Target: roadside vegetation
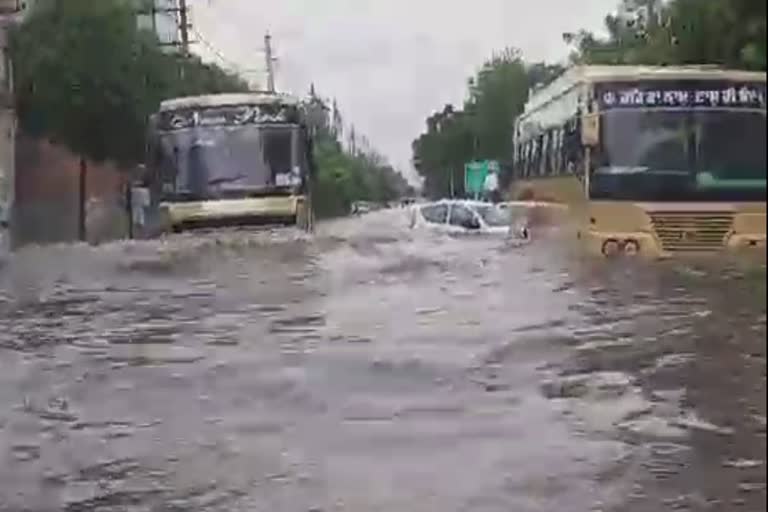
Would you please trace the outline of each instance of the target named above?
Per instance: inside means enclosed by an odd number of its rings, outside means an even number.
[[[40,0],[11,37],[11,53],[14,65],[16,102],[20,128],[28,135],[44,137],[65,145],[78,154],[97,161],[109,159],[128,165],[141,162],[144,156],[146,121],[162,99],[180,95],[247,90],[247,85],[237,77],[214,65],[204,63],[196,57],[184,57],[164,51],[154,34],[138,29],[134,11],[124,2],[117,0]]]
[[[586,31],[564,34],[564,40],[574,48],[570,58],[571,64],[634,64],[657,65],[712,64],[741,69],[766,70],[766,3],[762,0],[621,0],[616,13],[605,17],[607,37],[602,38]],[[477,159],[494,159],[502,163],[502,170],[508,169],[512,151],[513,120],[521,113],[532,87],[545,85],[565,71],[560,65],[527,62],[518,50],[511,48],[497,53],[483,63],[476,75],[468,80],[466,101],[459,109],[448,105],[426,119],[425,131],[412,144],[414,165],[424,180],[424,190],[431,197],[443,197],[450,194],[463,195],[463,167],[465,162]]]
[[[349,213],[351,204],[356,201],[369,201],[379,203],[386,203],[414,193],[413,189],[399,172],[394,169],[383,156],[367,144],[365,138],[357,135],[354,126],[347,126],[336,102],[321,98],[312,86],[306,108],[314,133],[317,174],[314,184],[314,199],[316,213],[321,217],[335,217]]]
[[[192,55],[182,55],[162,47],[154,34],[138,28],[134,4],[121,0],[38,0],[30,13],[11,36],[11,55],[14,65],[16,102],[20,129],[27,135],[48,139],[67,147],[84,159],[97,161],[110,160],[130,168],[143,161],[147,119],[164,98],[211,93],[248,91],[248,84],[237,75]],[[318,214],[323,217],[344,214],[354,200],[390,201],[409,189],[402,177],[375,151],[342,145],[340,141],[341,133],[330,129],[321,119],[315,144],[318,172],[315,189]],[[320,101],[313,97],[309,104]]]

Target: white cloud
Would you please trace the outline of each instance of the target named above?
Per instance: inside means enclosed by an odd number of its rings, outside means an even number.
[[[469,2],[437,0],[192,0],[194,26],[204,39],[243,69],[263,69],[263,36],[267,30],[271,31],[279,61],[277,83],[280,89],[303,94],[313,81],[321,94],[336,96],[346,117],[401,169],[409,173],[410,143],[422,130],[425,117],[448,102],[459,103],[464,97],[466,80],[492,51],[508,46],[519,47],[529,60],[561,60],[568,52],[561,38],[563,32],[581,29],[601,30],[604,15],[615,7],[617,0],[476,0]],[[212,52],[203,45],[197,45],[201,54],[214,59]]]

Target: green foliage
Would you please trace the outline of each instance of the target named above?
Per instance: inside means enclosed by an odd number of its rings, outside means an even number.
[[[202,63],[198,58],[184,58],[163,52],[154,35],[138,29],[134,10],[122,0],[40,0],[28,17],[11,36],[11,54],[14,64],[17,106],[21,128],[30,134],[48,137],[67,146],[77,153],[97,160],[112,159],[124,163],[133,163],[142,160],[147,117],[165,98],[189,94],[243,90],[247,88],[243,82],[214,66]]]
[[[621,12],[634,12],[635,16],[608,15],[605,20],[608,37],[600,38],[586,31],[563,35],[564,39],[574,47],[572,63],[617,65],[622,64],[671,65],[694,64],[715,64],[735,68],[766,70],[766,2],[762,0],[621,0]],[[495,159],[504,163],[512,157],[512,129],[515,117],[521,112],[531,88],[548,84],[565,70],[562,66],[543,63],[525,64],[518,51],[508,49],[486,61],[476,76],[469,80],[469,97],[462,110],[456,111],[449,106],[427,118],[427,130],[412,143],[414,165],[425,180],[425,192],[432,197],[463,196],[463,163],[476,159]]]
[[[650,65],[715,64],[733,68],[766,70],[766,3],[761,0],[673,0],[666,2],[659,0],[623,0],[621,5],[624,9],[641,6],[647,14],[640,19],[622,17],[611,15],[606,18],[607,38],[600,39],[587,32],[565,35],[566,40],[575,46],[573,61],[594,64],[646,64]]]
[[[531,85],[549,82],[560,73],[561,68],[541,63],[527,67],[516,49],[506,49],[485,62],[476,75],[468,81],[468,96],[462,110],[457,111],[450,105],[427,119],[427,131],[413,142],[414,166],[425,179],[425,192],[432,197],[442,197],[450,195],[463,196],[463,169],[465,163],[475,159],[494,159],[503,163],[508,162],[512,153],[514,119],[522,112]]]
[[[154,34],[138,30],[135,0],[39,0],[31,14],[13,34],[11,48],[15,71],[17,108],[22,129],[31,135],[44,136],[64,144],[77,153],[96,160],[112,159],[129,165],[143,159],[147,120],[163,99],[198,94],[245,91],[249,88],[243,81],[214,65],[202,62],[198,57],[164,52]],[[389,201],[403,194],[408,187],[400,174],[374,153],[347,152],[342,149],[336,131],[324,117],[328,109],[320,101],[312,101],[310,107],[320,116],[315,149],[319,172],[314,186],[318,215],[340,215],[349,211],[350,202],[357,200]]]
[[[316,214],[320,217],[331,217],[344,215],[348,213],[353,202],[362,200],[383,203],[395,200],[412,191],[404,178],[378,155],[361,153],[353,154],[344,150],[339,142],[329,134],[320,134],[315,141],[315,155],[317,167],[317,174],[314,187],[314,202]]]
[[[331,217],[344,215],[348,213],[353,202],[362,200],[383,203],[395,200],[405,195],[413,194],[413,191],[401,174],[389,165],[384,157],[373,151],[345,150],[340,141],[342,121],[338,108],[334,103],[334,119],[329,118],[329,109],[323,101],[316,96],[313,88],[310,94],[310,100],[305,106],[305,111],[315,137],[314,149],[317,171],[314,183],[314,205],[316,213],[319,217]]]

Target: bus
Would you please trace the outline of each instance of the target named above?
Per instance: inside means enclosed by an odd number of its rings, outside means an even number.
[[[249,225],[294,225],[308,231],[314,227],[311,198],[311,180],[313,168],[312,141],[305,122],[300,102],[291,96],[274,93],[239,93],[177,98],[162,102],[157,113],[150,117],[146,161],[142,183],[132,194],[133,235],[137,237],[155,236],[167,232],[179,232],[196,228],[210,228]]]
[[[704,66],[664,67],[624,66],[575,66],[547,86],[532,92],[514,127],[514,176],[509,191],[513,199],[537,200],[567,205],[568,219],[574,229],[570,231],[595,255],[668,257],[697,253],[710,254],[726,250],[766,251],[766,74]]]

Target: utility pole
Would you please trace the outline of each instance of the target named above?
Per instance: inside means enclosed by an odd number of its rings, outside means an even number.
[[[275,93],[275,88],[274,65],[273,67],[274,59],[273,53],[272,51],[271,36],[268,32],[264,37],[265,51],[266,64],[267,80],[267,91],[271,93]]]
[[[189,29],[191,28],[189,20],[187,0],[179,0],[179,25],[181,40],[181,46],[183,55],[188,56],[190,51],[190,46]]]
[[[154,1],[153,1],[150,8],[151,24],[152,31],[153,35],[158,33],[157,20],[157,7]]]
[[[176,28],[178,38],[171,41],[167,41],[161,40],[161,45],[174,47],[183,55],[188,56],[190,52],[190,47],[193,42],[190,37],[190,30],[192,27],[190,21],[190,12],[188,0],[173,0],[172,7],[167,6],[167,3],[160,7],[158,5],[157,0],[152,0],[136,11],[136,15],[149,16],[151,29],[159,37],[163,37],[171,24]],[[160,16],[162,23],[157,22]]]

